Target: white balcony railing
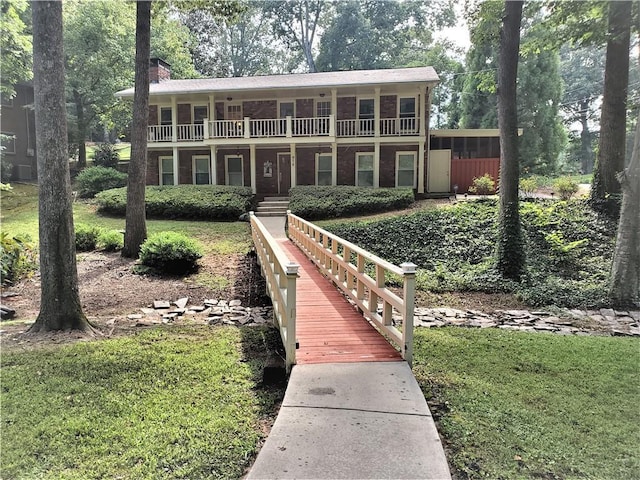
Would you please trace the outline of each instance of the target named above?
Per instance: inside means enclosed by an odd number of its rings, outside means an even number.
[[[171,125],[153,125],[148,127],[148,142],[187,142],[202,141],[208,139],[224,139],[243,138],[248,139],[261,138],[326,136],[331,137],[373,137],[377,135],[382,137],[415,135],[419,135],[419,121],[418,117],[402,118],[386,118],[380,119],[377,132],[375,119],[358,119],[336,120],[333,115],[327,117],[298,118],[288,117],[281,119],[251,119],[247,117],[236,120],[221,120],[207,121],[203,124],[184,124],[176,126],[176,137]],[[208,125],[208,132],[204,129]]]

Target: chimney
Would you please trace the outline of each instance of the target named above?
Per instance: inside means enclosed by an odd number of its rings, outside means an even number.
[[[164,61],[159,58],[150,58],[149,79],[150,83],[158,83],[166,81],[171,79],[171,72],[170,65]]]

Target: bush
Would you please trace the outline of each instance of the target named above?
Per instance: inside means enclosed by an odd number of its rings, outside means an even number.
[[[161,232],[148,238],[141,247],[140,254],[140,260],[142,264],[164,273],[175,274],[183,274],[193,271],[197,266],[196,261],[202,257],[201,248],[195,241],[182,234],[171,232]]]
[[[119,159],[119,153],[115,150],[115,145],[108,143],[103,143],[98,146],[94,152],[94,165],[106,167],[113,168],[117,167]]]
[[[101,232],[99,228],[93,225],[79,224],[75,226],[76,243],[76,251],[91,251],[96,250],[98,238]]]
[[[93,197],[98,193],[106,190],[125,186],[127,181],[127,175],[118,171],[113,168],[109,168],[101,166],[89,167],[80,172],[76,178],[76,183],[80,197],[87,198]]]
[[[110,230],[101,232],[98,238],[98,245],[104,250],[109,252],[113,252],[122,249],[124,244],[124,240],[122,232],[115,230]]]
[[[359,215],[394,210],[409,207],[414,201],[414,194],[412,189],[394,188],[385,188],[377,189],[364,187],[342,186],[299,186],[291,189],[289,208],[295,214],[309,220],[325,218],[333,218],[351,215]]]
[[[221,220],[226,221],[235,221],[242,214],[252,209],[252,205],[254,197],[250,187],[245,187],[202,185],[178,185],[176,186],[152,186],[146,187],[146,213],[148,218]],[[99,206],[99,212],[124,216],[126,211],[126,188],[119,188],[101,192],[96,196]]]
[[[28,236],[18,236],[12,237],[4,232],[0,234],[0,251],[1,275],[0,282],[2,285],[13,284],[25,275],[33,271],[37,268],[36,255],[36,251],[34,246]]]
[[[10,159],[9,159],[3,155],[0,158],[0,181],[3,183],[7,183],[12,180],[13,172],[13,164]]]
[[[519,182],[519,188],[525,198],[531,198],[534,193],[538,187],[538,182],[537,177],[533,176],[528,178],[521,178]]]
[[[493,178],[486,172],[482,177],[475,177],[473,180],[473,184],[469,188],[469,193],[476,194],[485,196],[495,192],[495,182]]]
[[[553,185],[554,191],[557,192],[562,200],[568,200],[578,191],[579,187],[577,183],[572,179],[568,177],[563,177],[555,181]]]

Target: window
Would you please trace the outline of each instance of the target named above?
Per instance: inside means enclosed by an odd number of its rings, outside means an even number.
[[[415,133],[416,123],[416,101],[415,97],[409,97],[405,98],[399,98],[399,106],[400,128],[402,132],[411,133]]]
[[[356,153],[356,186],[365,186],[372,187],[374,178],[374,157],[373,153]]]
[[[316,185],[332,185],[332,154],[316,154]]]
[[[279,118],[285,118],[288,116],[295,117],[295,102],[289,101],[287,102],[280,102],[279,105]]]
[[[227,163],[226,167],[227,177],[227,185],[240,186],[244,186],[243,165],[243,156],[226,156],[225,158]]]
[[[327,117],[331,115],[331,101],[326,101],[322,100],[324,101],[317,101],[316,104],[316,117]]]
[[[163,125],[172,125],[172,111],[171,107],[161,107],[160,110],[160,124]]]
[[[193,109],[193,123],[196,124],[202,124],[204,123],[204,119],[208,118],[208,108],[205,104],[205,106],[194,106]]]
[[[374,130],[374,99],[360,99],[359,102],[358,112],[359,126],[360,132],[367,134],[372,134]]]
[[[160,171],[160,185],[174,185],[174,178],[173,157],[166,156],[159,157]]]
[[[228,104],[227,107],[227,112],[226,119],[229,120],[241,120],[243,119],[242,110],[242,105],[240,104]]]
[[[210,184],[210,160],[208,156],[194,156],[192,160],[193,179],[193,183],[197,185],[203,185]]]
[[[415,188],[415,166],[416,152],[397,152],[396,157],[396,187],[406,187]]]

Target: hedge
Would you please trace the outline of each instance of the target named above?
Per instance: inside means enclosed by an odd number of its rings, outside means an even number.
[[[347,186],[299,186],[291,189],[289,208],[295,214],[309,220],[375,213],[405,208],[411,205],[414,201],[414,194],[412,189],[398,188],[374,188]]]
[[[237,220],[239,216],[252,208],[254,196],[250,188],[246,187],[206,185],[178,185],[174,186],[146,186],[146,213],[148,218],[179,219],[194,219],[232,221]],[[99,212],[113,215],[124,216],[126,209],[126,188],[110,189],[100,193],[96,197],[99,207]]]
[[[80,172],[75,179],[80,197],[87,198],[93,197],[98,193],[106,190],[125,186],[127,182],[127,174],[120,172],[114,168],[110,168],[102,166],[93,166],[85,169]]]

